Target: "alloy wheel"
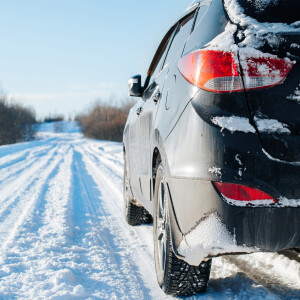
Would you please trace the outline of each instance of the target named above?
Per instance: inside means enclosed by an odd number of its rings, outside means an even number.
[[[166,237],[167,230],[166,226],[167,222],[167,214],[166,203],[165,190],[164,183],[160,182],[158,194],[158,201],[157,220],[156,224],[157,228],[157,243],[158,247],[159,265],[160,269],[163,274],[165,270],[166,257],[167,241],[167,235]]]

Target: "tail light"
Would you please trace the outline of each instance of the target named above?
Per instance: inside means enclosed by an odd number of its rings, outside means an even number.
[[[234,53],[215,50],[197,50],[180,59],[178,65],[180,71],[183,77],[192,84],[207,91],[225,93],[243,91],[244,89],[241,74],[237,57]],[[243,79],[246,90],[269,87],[276,85],[282,82],[290,71],[292,69],[293,63],[281,59],[270,57],[263,57],[255,58],[247,57],[241,63],[244,72]]]
[[[216,188],[227,200],[240,202],[240,204],[244,204],[244,205],[248,203],[258,204],[268,204],[277,203],[277,201],[272,197],[266,193],[260,190],[246,186],[237,184],[226,183],[214,182],[214,185]]]
[[[293,67],[293,63],[282,59],[270,57],[264,57],[254,58],[248,57],[244,60],[241,60],[241,64],[243,71],[243,76],[245,89],[247,90],[263,88],[275,86],[283,82],[286,77]]]
[[[198,50],[180,59],[178,66],[180,71],[184,78],[192,84],[209,91],[216,92],[225,92],[242,91],[243,88],[235,58],[233,53],[209,50]]]

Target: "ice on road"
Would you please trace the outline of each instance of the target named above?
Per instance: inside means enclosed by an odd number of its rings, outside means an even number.
[[[41,126],[36,141],[0,147],[0,299],[161,299],[168,298],[159,288],[156,281],[153,254],[152,225],[129,227],[123,216],[122,188],[123,184],[123,162],[122,145],[118,143],[90,140],[84,138],[74,123],[64,123],[59,126],[47,124]],[[211,278],[206,294],[195,296],[190,299],[300,299],[300,268],[299,257],[292,258],[282,254],[257,253],[252,255],[222,257],[213,259]]]

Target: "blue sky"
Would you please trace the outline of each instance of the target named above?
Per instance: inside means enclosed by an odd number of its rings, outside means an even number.
[[[88,108],[98,98],[106,99],[127,97],[127,81],[130,76],[140,73],[144,76],[158,45],[166,32],[192,1],[188,0],[117,0],[113,1],[95,0],[1,0],[0,19],[0,83],[3,91],[18,102],[32,106],[36,111],[39,117],[52,113],[62,112],[68,117]]]

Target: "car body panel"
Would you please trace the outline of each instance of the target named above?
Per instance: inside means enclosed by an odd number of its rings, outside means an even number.
[[[140,115],[140,137],[139,135],[140,146],[141,154],[140,152],[141,165],[141,169],[140,173],[142,192],[145,201],[151,201],[151,189],[152,159],[153,147],[150,141],[152,140],[154,124],[155,124],[156,116],[159,106],[163,105],[164,100],[167,96],[167,92],[165,88],[165,83],[168,76],[169,69],[166,68],[160,72],[147,89],[144,94],[142,106],[141,105],[142,112]],[[156,100],[155,97],[159,97]]]
[[[131,109],[125,128],[124,133],[128,138],[126,139],[125,146],[126,149],[131,150],[126,152],[129,170],[131,186],[135,193],[138,192],[139,180],[139,175],[141,166],[140,165],[140,160],[136,159],[140,154],[139,131],[140,131],[139,126],[139,118],[136,112],[140,106],[140,99]]]
[[[285,79],[281,84],[268,88],[246,91],[247,99],[252,119],[259,134],[264,149],[273,157],[282,160],[293,162],[300,161],[300,154],[299,150],[300,146],[300,106],[297,98],[293,96],[300,88],[300,46],[293,54],[289,53],[290,57],[294,63],[292,69]],[[289,48],[284,51],[271,51],[286,58],[286,51],[292,51]],[[295,34],[291,35],[293,42],[296,42],[300,45],[300,31],[297,40]],[[264,51],[264,47],[258,50]]]

